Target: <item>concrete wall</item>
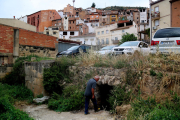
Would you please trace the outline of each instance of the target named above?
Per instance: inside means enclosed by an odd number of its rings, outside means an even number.
[[[22,21],[16,19],[12,19],[0,18],[0,24],[2,24],[10,26],[24,29],[36,32],[36,27],[28,24]]]
[[[34,94],[34,96],[36,96],[42,94],[45,96],[45,95],[49,95],[48,94],[44,89],[43,84],[43,69],[45,68],[49,68],[50,66],[54,61],[43,61],[39,62],[28,62],[24,63],[25,69],[25,75],[26,73],[25,80],[25,86],[31,90]]]

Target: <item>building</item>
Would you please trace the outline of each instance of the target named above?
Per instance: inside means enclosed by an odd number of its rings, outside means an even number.
[[[110,18],[110,24],[113,23],[117,22],[118,20],[118,11],[111,11]]]
[[[91,13],[90,16],[90,20],[93,21],[97,21],[98,20],[99,22],[99,14],[94,12],[95,13]]]
[[[93,45],[93,46],[97,45],[96,36],[94,32],[93,34],[89,34],[81,35],[73,37],[70,37],[70,39],[74,41],[81,42],[83,44],[89,45]]]
[[[96,35],[97,41],[97,45],[101,45],[104,46],[109,45],[113,45],[113,40],[112,42],[111,37],[112,33],[111,30],[117,28],[117,23],[113,24],[111,24],[103,26],[102,26],[95,28]]]
[[[138,10],[140,11],[140,25],[139,36],[139,40],[143,40],[149,43],[150,41],[149,42],[150,39],[146,32],[147,29],[150,29],[149,18],[149,9],[144,9],[146,8]]]
[[[0,18],[0,24],[6,25],[18,28],[20,28],[32,31],[36,32],[36,27],[28,24],[22,21],[15,19],[14,19]]]
[[[138,36],[137,27],[136,23],[133,21],[118,21],[117,26],[117,28],[110,30],[111,32],[111,36],[112,44],[119,44],[119,43],[121,40],[123,35],[127,33],[132,34],[133,34],[137,37]]]
[[[171,6],[171,27],[180,27],[180,1],[178,0],[170,0]]]
[[[105,11],[99,12],[99,22],[100,26],[103,26],[110,23],[110,17],[111,11],[109,10],[107,11]]]
[[[66,15],[67,14],[69,13],[74,14],[75,10],[74,11],[74,7],[69,4],[68,3],[67,8],[66,6],[63,11]]]
[[[159,0],[154,2],[153,2],[149,5],[151,5],[152,15],[151,15],[152,31],[152,36],[154,36],[155,32],[159,29],[170,27],[171,27],[171,6],[169,0]]]
[[[43,10],[39,11],[30,15],[27,16],[28,21],[26,22],[31,25],[36,26],[36,31],[39,32],[43,32],[44,30],[45,29],[51,26],[52,24],[52,20],[60,19],[61,18],[57,11],[55,10]]]
[[[75,36],[79,36],[79,30],[73,31],[72,29],[71,31],[69,30],[65,31],[67,30],[63,31],[59,31],[59,38],[62,39],[70,39],[70,37]]]
[[[25,16],[22,17],[22,15],[18,20],[22,21],[26,23],[27,23],[27,15]]]

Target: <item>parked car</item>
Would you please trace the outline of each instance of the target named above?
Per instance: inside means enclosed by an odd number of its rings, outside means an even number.
[[[150,53],[155,54],[158,49],[160,53],[164,54],[168,54],[173,52],[174,53],[180,53],[180,27],[178,28],[166,28],[157,30],[153,37],[151,41],[151,46]]]
[[[60,52],[55,56],[58,57],[71,55],[75,55],[79,54],[80,50],[83,50],[81,51],[86,53],[87,51],[87,49],[91,48],[89,46],[81,45],[76,45],[78,46],[73,46],[66,50],[67,51]]]
[[[117,45],[112,45],[110,46],[106,46],[102,48],[98,51],[97,52],[98,54],[103,55],[112,54],[113,51],[112,51],[114,47],[117,47]]]
[[[114,47],[113,50],[113,54],[116,55],[122,54],[129,55],[133,55],[135,51],[138,51],[144,54],[145,55],[149,54],[150,50],[150,48],[149,48],[147,43],[140,41],[128,41],[130,42],[125,42],[117,47]]]

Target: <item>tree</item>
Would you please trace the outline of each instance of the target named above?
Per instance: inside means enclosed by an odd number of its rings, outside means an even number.
[[[120,44],[121,44],[128,41],[136,41],[137,39],[137,37],[133,34],[125,33],[127,34],[122,35],[122,40],[121,38]]]
[[[96,6],[94,2],[93,2],[91,7],[95,8],[95,6]]]

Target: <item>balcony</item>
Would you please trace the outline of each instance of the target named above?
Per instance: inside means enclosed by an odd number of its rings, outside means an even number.
[[[160,19],[160,12],[156,12],[152,14],[152,20],[155,20]]]

